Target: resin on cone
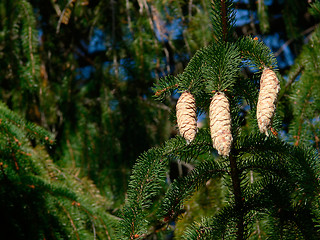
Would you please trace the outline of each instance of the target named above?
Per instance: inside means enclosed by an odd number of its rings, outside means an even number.
[[[272,120],[275,112],[278,93],[279,93],[280,87],[279,81],[274,71],[266,67],[263,71],[260,81],[260,89],[258,101],[257,106],[257,116],[258,126],[261,133],[265,133],[268,137],[268,129],[270,129],[272,124]]]
[[[232,140],[233,140],[231,132],[231,120],[229,102],[224,93],[218,91],[212,99],[209,110],[210,126],[211,137],[213,142],[213,147],[217,150],[219,155],[225,156],[229,156]]]
[[[195,100],[192,94],[186,91],[186,92],[182,93],[182,94],[178,100],[176,107],[176,109],[177,121],[180,134],[182,136],[186,139],[188,143],[194,140],[197,130],[197,122],[196,107]]]

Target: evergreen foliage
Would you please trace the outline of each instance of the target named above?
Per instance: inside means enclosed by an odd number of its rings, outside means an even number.
[[[89,176],[104,194],[114,194],[116,209],[123,202],[131,169],[134,161],[140,153],[166,140],[176,130],[170,127],[168,107],[152,99],[151,87],[155,79],[177,71],[187,63],[186,51],[191,54],[212,37],[201,25],[205,7],[200,1],[190,5],[183,1],[111,1],[109,5],[102,1],[42,0],[6,0],[0,2],[0,92],[2,100],[13,110],[30,121],[38,124],[54,134],[55,144],[48,152],[55,162],[62,167],[79,167],[81,176]],[[193,26],[189,28],[188,21],[194,17]],[[173,31],[173,27],[178,27],[178,31]]]
[[[0,108],[0,135],[1,157],[0,165],[1,173],[0,178],[1,184],[0,191],[1,211],[3,222],[0,228],[3,236],[9,236],[13,239],[83,239],[87,238],[106,239],[112,239],[114,232],[112,226],[115,222],[115,217],[105,211],[111,206],[111,201],[101,196],[100,192],[90,180],[78,177],[75,168],[73,172],[59,169],[46,152],[45,147],[52,147],[53,142],[51,134],[37,126],[24,120],[1,103]]]
[[[239,47],[244,60],[247,60],[246,64],[247,64],[255,69],[262,69],[267,67],[273,69],[276,67],[276,59],[269,48],[261,41],[259,41],[257,37],[255,38],[250,37],[246,36],[248,37],[244,37],[239,40]]]
[[[263,34],[267,33],[269,31],[269,27],[268,10],[268,6],[265,5],[264,0],[260,0],[258,1],[257,2],[257,10],[259,22],[260,29]]]
[[[231,42],[233,39],[233,34],[235,22],[235,11],[233,5],[233,1],[231,0],[227,0],[225,1],[221,1],[221,4],[217,1],[212,1],[211,4],[211,14],[210,14],[214,39],[217,44],[221,44],[225,42]]]
[[[291,141],[297,146],[301,144],[310,145],[314,147],[319,151],[319,131],[320,127],[319,123],[320,103],[320,77],[318,73],[315,69],[319,69],[319,53],[320,51],[318,42],[320,38],[320,32],[319,27],[317,27],[311,37],[309,43],[304,46],[302,52],[296,61],[295,65],[291,71],[293,73],[297,67],[302,68],[302,73],[295,77],[299,77],[299,81],[294,82],[295,78],[289,82],[292,86],[290,97],[293,106],[293,120],[290,126],[290,132],[292,137]],[[315,7],[318,5],[312,5]]]
[[[6,143],[4,134],[0,148],[7,158],[3,161],[4,168],[7,178],[11,180],[11,185],[3,185],[1,199],[3,209],[10,205],[11,199],[17,210],[4,211],[3,218],[8,219],[5,233],[11,231],[17,234],[11,238],[36,239],[95,239],[117,239],[113,235],[113,217],[107,213],[117,209],[124,199],[131,167],[138,154],[168,138],[174,130],[169,126],[168,115],[168,107],[153,100],[150,88],[154,79],[179,70],[187,61],[186,51],[191,54],[212,37],[202,25],[202,17],[207,6],[199,1],[190,4],[183,1],[112,1],[107,4],[103,1],[73,0],[5,0],[0,2],[0,95],[3,103],[20,116],[12,117],[14,124],[2,117],[2,131],[11,136],[11,146]],[[47,146],[48,131],[52,133],[50,138],[54,143]],[[34,189],[20,183],[25,179]],[[182,29],[177,32],[169,29],[177,26]],[[15,157],[11,156],[9,149],[16,151]],[[19,173],[14,172],[15,164],[20,168]],[[33,156],[27,156],[21,152],[30,154],[26,150],[32,151]],[[5,116],[7,108],[3,107],[1,115]],[[15,145],[18,138],[22,149]],[[193,17],[192,26],[187,25]],[[39,142],[45,145],[39,148]],[[25,202],[21,196],[27,196]],[[182,149],[181,156],[185,155]],[[36,220],[26,221],[32,218]]]
[[[180,137],[172,138],[163,145],[155,149],[151,149],[140,157],[134,167],[129,185],[128,197],[122,211],[118,234],[120,239],[145,239],[171,228],[171,222],[177,222],[177,232],[176,239],[319,239],[319,202],[318,198],[319,188],[319,152],[307,145],[291,144],[278,137],[276,132],[268,137],[259,133],[255,116],[259,84],[258,78],[264,68],[278,69],[275,56],[267,46],[256,37],[243,37],[234,41],[234,10],[232,1],[212,1],[211,19],[213,26],[214,42],[198,50],[181,75],[163,77],[154,87],[155,97],[163,101],[177,89],[179,93],[188,90],[196,97],[196,103],[200,111],[207,112],[209,100],[216,91],[225,91],[231,106],[233,144],[229,157],[219,157],[213,148],[208,129],[200,129],[194,141],[188,144]],[[317,93],[318,88],[316,70],[319,44],[315,44],[317,33],[317,29],[306,47],[312,48],[312,52],[305,49],[297,64],[306,69],[301,76],[301,80],[296,82],[291,89],[297,88],[300,99],[293,114],[297,129],[304,129],[313,137],[317,136],[317,127],[319,123]],[[186,206],[194,206],[188,201],[211,181],[222,183],[216,185],[221,189],[219,196],[223,198],[217,210],[202,218],[196,218],[194,222],[187,227],[179,222],[194,211]],[[168,162],[174,160],[184,162],[192,166],[186,175],[182,175],[167,186],[165,181]],[[241,107],[244,102],[249,102],[247,126],[243,126],[241,116]],[[242,75],[241,70],[246,67],[252,67],[257,72],[252,79]],[[277,112],[273,125],[277,131],[281,130],[280,118]],[[314,122],[313,131],[300,125],[305,122],[309,123],[311,118]],[[289,88],[285,87],[280,96],[287,96]],[[313,139],[305,134],[304,139]],[[180,155],[182,148],[185,155]],[[313,76],[308,78],[308,73]]]
[[[319,1],[314,1],[307,13],[307,1],[275,1],[267,7],[262,0],[254,2],[225,0],[203,1],[139,0],[101,1],[79,0],[2,0],[0,5],[0,207],[3,223],[0,228],[3,236],[13,239],[168,239],[319,239],[320,216],[319,187],[319,49],[319,29],[313,21],[319,18]],[[230,103],[233,143],[229,158],[219,157],[213,146],[206,120],[197,133],[197,138],[188,145],[169,122],[170,114],[174,122],[176,96],[186,90],[195,96],[198,115],[207,113],[211,99],[216,92],[224,92]],[[260,134],[257,126],[256,109],[261,71],[267,67],[276,71],[282,87],[273,126],[275,136],[266,137]],[[290,43],[298,57],[285,78],[281,77],[285,69],[278,68],[275,57]],[[259,33],[286,34],[291,38],[274,55],[261,39]],[[258,20],[253,14],[249,23],[242,26],[235,25],[236,13],[241,8],[257,12]],[[274,7],[281,6],[284,21],[277,19],[279,13]],[[135,165],[134,160],[142,152]],[[125,205],[120,207],[126,197]]]
[[[236,80],[238,74],[240,62],[240,56],[239,51],[236,46],[232,45],[221,45],[216,48],[214,45],[209,47],[205,53],[205,57],[204,61],[205,61],[202,72],[203,72],[203,77],[208,83],[207,88],[209,92],[216,91],[222,91],[227,90],[232,88]]]

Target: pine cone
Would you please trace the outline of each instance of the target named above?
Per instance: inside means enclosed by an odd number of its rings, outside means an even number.
[[[177,121],[180,134],[181,135],[188,141],[186,142],[191,142],[195,137],[197,129],[197,120],[196,109],[195,100],[192,94],[188,92],[184,92],[180,97],[177,102],[176,109]]]
[[[257,106],[257,117],[259,129],[261,133],[265,133],[268,137],[268,131],[271,127],[274,114],[276,106],[277,96],[280,89],[280,85],[277,77],[274,71],[267,68],[263,70],[263,72],[260,81],[260,89],[258,101]]]
[[[209,110],[210,126],[211,136],[213,143],[213,147],[217,149],[219,155],[228,156],[230,152],[232,140],[233,140],[231,132],[231,118],[230,114],[229,103],[224,93],[220,92],[216,93],[211,102]]]

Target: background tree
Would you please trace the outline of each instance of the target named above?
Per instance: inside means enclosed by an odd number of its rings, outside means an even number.
[[[14,239],[82,239],[90,238],[103,239],[114,239],[114,231],[113,226],[117,219],[108,212],[112,205],[112,199],[103,197],[92,181],[84,177],[80,178],[77,172],[59,168],[50,158],[45,150],[45,146],[50,147],[53,143],[52,136],[48,132],[32,123],[27,122],[16,114],[9,110],[2,102],[0,108],[1,122],[0,126],[1,134],[0,164],[1,178],[0,199],[3,222],[0,227],[2,235]]]
[[[192,32],[197,26],[195,21],[192,29],[187,28],[188,16],[188,3],[155,1],[151,3],[144,1],[111,1],[109,5],[101,1],[1,1],[1,83],[2,99],[9,107],[28,119],[44,127],[55,135],[55,144],[48,152],[63,167],[80,167],[82,176],[89,176],[103,192],[115,194],[116,204],[122,203],[131,167],[139,153],[167,139],[171,133],[168,117],[168,107],[153,101],[151,87],[154,79],[179,70],[189,57],[184,52],[193,53],[200,43],[207,42],[210,35],[204,28],[196,33]],[[203,6],[196,4],[190,10],[197,16],[203,14]]]

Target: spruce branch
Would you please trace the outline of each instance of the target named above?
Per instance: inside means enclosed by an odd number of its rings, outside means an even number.
[[[316,152],[311,149],[295,147],[276,138],[266,138],[260,134],[258,135],[251,135],[244,138],[239,138],[235,147],[241,156],[245,155],[246,157],[239,167],[240,171],[243,172],[251,170],[255,171],[263,175],[267,175],[272,174],[289,182],[287,184],[303,190],[312,199],[314,195],[319,189],[318,170],[319,157]]]
[[[207,83],[207,92],[230,90],[233,86],[236,81],[239,72],[239,68],[241,60],[238,48],[234,45],[228,44],[224,45],[211,45],[204,49],[204,61],[205,63],[202,68],[203,76]]]
[[[320,97],[319,93],[320,89],[320,77],[318,73],[315,69],[320,69],[318,58],[320,49],[317,43],[320,38],[320,29],[316,28],[308,44],[303,47],[303,50],[297,60],[297,65],[301,65],[303,69],[300,75],[300,79],[292,84],[291,93],[289,96],[292,104],[294,106],[293,111],[293,123],[289,127],[289,131],[294,139],[292,139],[296,145],[305,144],[311,144],[307,139],[316,138],[315,136],[319,135],[319,131],[313,131],[316,127],[318,121],[320,109]],[[296,64],[290,72],[290,74],[294,73],[296,68]]]
[[[299,145],[302,132],[302,126],[305,120],[305,116],[308,105],[311,104],[310,100],[313,88],[311,85],[307,92],[305,96],[304,102],[300,111],[299,116],[298,122],[297,135],[294,136],[294,138],[296,138],[294,145],[297,146]]]
[[[31,7],[29,3],[25,1],[22,0],[21,3],[23,10],[24,14],[23,15],[27,18],[27,22],[29,23],[27,27],[27,34],[28,47],[31,64],[32,72],[32,76],[35,76],[35,68],[34,51],[35,51],[33,48],[34,43],[33,36],[33,30],[35,23],[34,17],[31,14],[30,16],[30,11]]]
[[[191,195],[202,185],[203,185],[210,179],[216,178],[229,173],[226,168],[223,164],[219,164],[210,159],[203,162],[198,166],[191,171],[187,176],[179,178],[172,183],[163,200],[160,208],[158,214],[160,217],[164,217],[166,222],[173,220],[179,216],[181,212],[183,204],[187,199]]]
[[[268,237],[277,239],[295,236],[310,239],[317,235],[313,218],[320,215],[314,209],[313,205],[318,204],[319,178],[319,154],[309,149],[292,146],[272,136],[267,138],[253,129],[254,133],[242,132],[239,107],[247,99],[251,108],[249,115],[255,110],[257,94],[258,79],[239,79],[240,67],[247,66],[260,70],[277,68],[275,56],[267,46],[257,38],[243,37],[235,43],[232,38],[234,23],[234,11],[232,1],[226,0],[212,1],[212,20],[215,43],[200,49],[190,61],[184,72],[175,77],[163,78],[155,88],[156,96],[160,99],[167,94],[172,94],[174,89],[194,95],[197,108],[207,111],[209,96],[216,91],[222,92],[226,91],[231,103],[230,117],[225,115],[225,120],[230,120],[225,125],[232,123],[231,133],[234,138],[229,157],[213,161],[208,130],[200,130],[196,137],[188,146],[180,136],[168,141],[161,147],[152,149],[142,155],[134,167],[129,186],[128,197],[122,212],[122,219],[120,223],[120,235],[123,239],[144,238],[148,236],[148,232],[162,230],[170,220],[175,220],[182,215],[184,202],[202,185],[211,178],[224,177],[224,187],[232,194],[225,197],[226,205],[215,216],[197,221],[185,232],[184,239],[246,239],[253,236],[252,230],[256,224],[265,230]],[[317,94],[313,100],[308,91],[315,92],[318,75],[312,81],[308,80],[300,101],[300,108],[296,108],[297,114],[301,109],[303,121],[299,129],[308,124],[317,143],[318,130],[311,124],[313,120],[310,116],[319,118],[315,114],[319,109]],[[170,160],[192,162],[202,161],[185,176],[180,177],[172,183],[163,199],[159,198],[160,189],[164,186],[165,168]],[[318,69],[318,64],[308,64],[304,62],[305,65],[297,70],[289,81],[285,91],[296,85],[294,81],[300,73],[303,73],[311,68]],[[154,209],[159,207],[157,201],[162,201],[155,227],[150,227],[150,219],[155,217]],[[307,59],[315,63],[317,58],[313,55]],[[266,91],[264,98],[268,99],[271,91]],[[194,117],[194,111],[185,113]],[[312,112],[310,106],[314,105],[316,110]],[[316,43],[316,35],[310,41]],[[194,101],[192,97],[192,109],[195,109]],[[255,116],[254,125],[258,124]],[[211,131],[218,133],[218,128]],[[309,220],[303,222],[304,217]],[[275,74],[272,79],[276,79]]]
[[[176,77],[169,75],[160,79],[157,84],[156,83],[152,89],[155,93],[155,99],[162,101],[168,96],[172,94],[175,89],[179,89],[181,92],[188,91],[196,95],[202,87],[201,85],[203,84],[201,73],[201,67],[203,63],[203,54],[204,54],[202,50],[198,50],[195,54],[191,59],[182,74],[178,74]]]
[[[260,42],[258,38],[253,38],[249,36],[248,36],[240,38],[237,42],[237,46],[240,48],[242,59],[248,61],[243,63],[258,70],[264,69],[265,68],[276,69],[277,65],[277,63],[276,59],[274,55],[268,47],[261,41]]]
[[[314,124],[310,122],[312,121],[309,121],[309,125],[313,135],[314,135],[314,137],[315,147],[318,152],[320,152],[319,142],[320,140],[319,141],[319,136],[317,132],[317,128],[313,125]]]
[[[171,95],[174,90],[178,88],[178,83],[177,77],[176,77],[169,75],[159,79],[158,83],[154,85],[152,89],[155,94],[154,95],[155,99],[159,100],[160,101],[164,101],[165,98]]]
[[[197,90],[198,92],[202,87],[203,82],[201,68],[203,66],[204,62],[203,58],[205,53],[202,47],[202,49],[197,50],[197,51],[191,59],[182,74],[178,75],[178,83],[180,90],[185,91],[189,91],[195,95]]]
[[[177,137],[168,141],[161,147],[157,148],[153,148],[142,154],[139,158],[133,169],[129,186],[127,200],[121,214],[122,219],[119,224],[119,237],[122,239],[130,238],[137,234],[140,236],[146,233],[148,228],[147,211],[152,205],[152,199],[156,197],[162,186],[165,180],[165,172],[168,162],[173,159],[178,159],[186,161],[190,161],[192,160],[201,154],[207,153],[212,148],[209,135],[206,131],[201,130],[194,141],[187,145],[182,137]]]
[[[38,86],[38,82],[40,75],[40,68],[39,70],[40,63],[39,56],[37,51],[38,43],[37,36],[38,38],[38,33],[36,29],[36,21],[33,12],[32,5],[28,1],[24,0],[20,0],[18,7],[19,12],[19,16],[17,20],[17,27],[19,27],[21,31],[16,33],[20,35],[22,49],[23,57],[20,57],[21,65],[19,65],[19,73],[21,77],[24,81],[21,81],[21,85],[25,90],[30,91],[36,90]]]
[[[225,0],[221,0],[221,15],[222,27],[222,31],[223,39],[226,43],[227,39],[227,13]]]
[[[286,84],[284,88],[281,88],[278,99],[279,102],[285,94],[288,94],[288,91],[289,93],[292,86],[292,85],[297,79],[299,75],[300,75],[303,70],[303,66],[299,61],[299,63],[292,66],[291,70],[288,75],[288,79]]]
[[[212,26],[213,33],[215,41],[220,45],[224,45],[227,42],[232,42],[233,40],[233,31],[235,23],[235,12],[233,2],[232,0],[222,0],[220,1],[211,1],[211,10],[210,14]]]
[[[206,129],[198,129],[197,138],[196,136],[195,140],[188,144],[185,144],[185,142],[182,137],[177,137],[166,143],[168,148],[171,149],[175,149],[175,153],[170,156],[179,159],[177,160],[184,161],[185,163],[194,162],[195,162],[198,156],[205,154],[212,151],[212,145],[210,135],[208,130]]]
[[[320,3],[317,1],[311,4],[310,5],[311,8],[309,8],[309,12],[314,16],[318,18],[320,17]]]
[[[40,141],[40,143],[51,144],[55,143],[54,142],[52,133],[50,133],[42,128],[31,122],[25,120],[17,114],[7,108],[7,106],[2,102],[0,102],[0,126],[1,126],[9,130],[9,126],[10,127],[17,129],[22,128],[26,133],[26,135],[22,135],[21,137],[17,137],[17,139],[22,138],[22,136],[26,136],[28,138],[32,139],[36,139]]]
[[[233,188],[233,192],[235,200],[235,209],[238,213],[239,217],[238,216],[237,227],[237,240],[242,240],[244,237],[244,216],[243,207],[244,207],[243,203],[241,185],[241,181],[237,164],[236,154],[234,149],[232,149],[229,157],[231,174],[232,184]]]
[[[71,16],[71,13],[74,3],[77,0],[69,0],[64,8],[60,13],[59,19],[57,24],[56,33],[57,35],[60,31],[61,22],[67,25]]]
[[[71,177],[69,173],[59,168],[50,160],[43,146],[37,144],[38,141],[33,142],[34,146],[31,146],[30,141],[33,137],[41,142],[46,143],[50,135],[43,129],[26,121],[10,110],[4,104],[0,104],[0,156],[2,168],[4,174],[0,174],[2,207],[8,209],[2,213],[18,222],[22,219],[33,219],[32,223],[44,231],[41,237],[56,236],[65,237],[73,233],[75,237],[83,238],[87,239],[96,234],[103,238],[113,231],[111,227],[115,220],[106,212],[100,209],[106,209],[105,201],[102,196],[98,197],[90,195],[85,189],[75,178]],[[73,221],[70,227],[61,223]],[[94,234],[91,233],[90,226],[93,227]],[[10,209],[12,205],[16,206],[14,210]],[[9,226],[20,231],[20,228]],[[95,188],[92,184],[90,192]],[[103,226],[111,226],[107,227],[105,232]],[[16,236],[20,235],[21,231],[14,235]],[[33,225],[26,225],[31,229]],[[83,219],[80,221],[75,221],[75,219]],[[88,227],[87,223],[92,224]],[[77,234],[73,231],[76,229]],[[6,198],[2,197],[6,194]]]
[[[245,207],[247,211],[253,211],[260,215],[265,215],[269,216],[268,224],[270,224],[271,229],[266,228],[267,232],[267,236],[272,237],[276,239],[299,235],[303,239],[316,239],[317,235],[315,225],[312,219],[314,216],[311,210],[314,203],[306,202],[303,200],[295,201],[298,200],[287,196],[294,195],[296,188],[292,185],[287,183],[287,179],[279,176],[266,175],[261,179],[255,182],[248,188],[248,192],[245,197],[246,198]],[[301,219],[305,219],[302,222]]]
[[[234,206],[228,205],[220,210],[218,214],[212,217],[203,218],[199,221],[194,222],[185,232],[185,234],[181,237],[186,240],[200,240],[224,239],[227,237],[228,239],[232,239],[236,238],[236,224],[235,222],[236,218],[235,216],[237,212],[234,208]]]
[[[71,215],[67,209],[59,202],[58,203],[58,204],[62,209],[65,213],[70,221],[70,223],[72,227],[73,228],[77,238],[77,240],[80,240],[80,238],[77,227],[76,226],[73,219],[72,219]]]

